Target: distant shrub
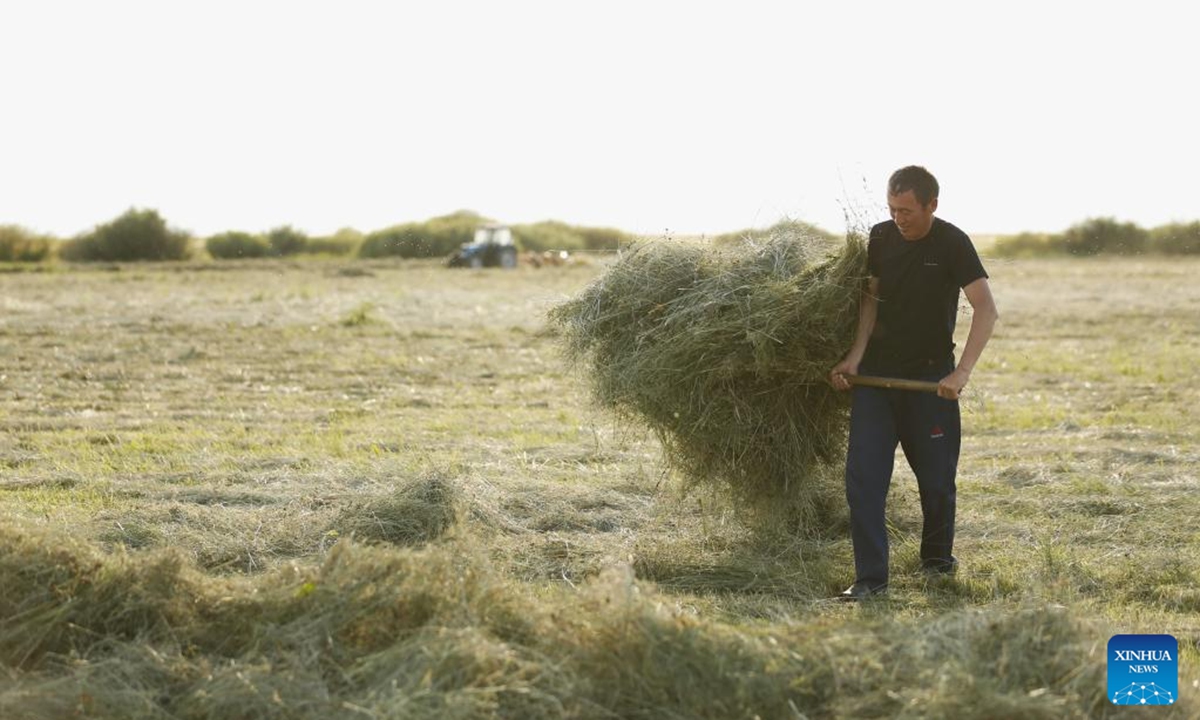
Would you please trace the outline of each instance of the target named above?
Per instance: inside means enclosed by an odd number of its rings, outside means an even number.
[[[463,244],[472,242],[476,228],[492,221],[471,211],[460,211],[419,223],[405,223],[374,231],[363,237],[357,249],[358,256],[370,258],[394,256],[408,258],[442,257],[457,252]],[[536,223],[516,225],[512,227],[514,241],[519,248],[539,252],[547,250],[613,250],[632,241],[631,235],[615,229],[573,226],[563,222],[550,220]]]
[[[51,237],[38,235],[22,227],[14,225],[1,225],[0,230],[0,262],[40,262],[49,258],[52,254],[55,242]]]
[[[1061,239],[1064,250],[1071,255],[1088,256],[1103,254],[1114,254],[1129,255],[1145,252],[1149,235],[1147,231],[1133,223],[1121,223],[1112,218],[1090,218],[1070,227],[1062,234]]]
[[[557,250],[578,251],[585,248],[585,239],[578,229],[559,221],[543,221],[538,223],[517,225],[512,228],[515,241],[520,248],[527,251],[542,252],[548,250]]]
[[[299,254],[349,255],[355,251],[362,239],[361,233],[349,228],[343,228],[332,236],[312,238],[288,225],[273,229],[264,236],[235,231],[220,234],[207,239],[205,247],[214,258],[252,258],[293,256]]]
[[[420,248],[420,240],[416,229],[417,223],[410,223],[390,226],[386,228],[368,233],[359,247],[358,252],[359,257],[373,258],[394,256],[403,257],[420,257],[429,255],[426,250]]]
[[[434,218],[419,225],[419,232],[431,257],[441,257],[456,251],[464,244],[472,241],[477,227],[491,221],[473,212],[467,211],[459,211],[451,214]]]
[[[459,211],[451,214],[434,218],[422,223],[410,223],[398,225],[369,233],[357,250],[360,257],[384,257],[391,256],[409,258],[443,257],[458,250],[462,244],[472,242],[476,227],[489,221],[472,211]]]
[[[309,238],[304,252],[308,254],[320,254],[341,256],[355,254],[364,237],[362,233],[352,228],[341,228],[331,236]]]
[[[991,249],[991,254],[1002,257],[1034,257],[1065,253],[1061,235],[1054,235],[1042,233],[1025,232],[1015,235],[998,237]]]
[[[270,254],[270,247],[266,238],[260,235],[254,235],[244,232],[232,231],[212,236],[205,241],[205,248],[211,256],[218,259],[257,258],[265,257]]]
[[[786,234],[822,238],[831,240],[836,239],[833,234],[813,224],[798,220],[784,218],[766,229],[747,229],[718,235],[713,238],[713,243],[717,245],[733,244],[743,242],[764,242],[780,235]]]
[[[154,210],[138,210],[132,208],[111,222],[98,226],[91,232],[72,239],[62,245],[59,256],[70,261],[106,261],[111,262],[145,260],[157,261],[180,260],[188,258],[190,237],[187,233],[169,228],[163,218]]]
[[[304,252],[309,239],[306,234],[293,228],[289,224],[267,231],[266,238],[269,249],[271,255],[279,257],[290,256]]]
[[[1188,224],[1174,223],[1157,227],[1150,231],[1149,246],[1152,251],[1167,254],[1200,254],[1200,221]]]
[[[1131,255],[1149,252],[1180,254],[1200,252],[1200,223],[1167,225],[1148,231],[1131,222],[1121,223],[1112,218],[1092,218],[1071,226],[1064,233],[1048,234],[1026,232],[1015,235],[998,238],[992,249],[993,254],[1006,257],[1032,257],[1067,254],[1076,256]]]
[[[634,239],[632,235],[623,231],[611,228],[595,227],[576,227],[575,230],[582,236],[585,249],[595,251],[614,251],[630,244]]]
[[[536,223],[517,225],[513,227],[514,238],[520,248],[527,251],[542,252],[548,250],[565,250],[574,252],[583,250],[594,251],[614,251],[632,242],[632,236],[622,231],[610,228],[575,226],[559,221],[549,220]]]

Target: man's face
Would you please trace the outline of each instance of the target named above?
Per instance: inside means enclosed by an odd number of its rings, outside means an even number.
[[[919,240],[927,235],[933,223],[933,216],[937,206],[936,197],[927,205],[922,205],[917,199],[912,191],[908,190],[898,195],[888,194],[888,203],[891,217],[906,240]]]

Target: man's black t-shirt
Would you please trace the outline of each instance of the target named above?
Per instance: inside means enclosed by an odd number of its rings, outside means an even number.
[[[879,279],[878,314],[862,365],[864,372],[909,376],[944,370],[953,364],[953,338],[960,288],[987,275],[972,243],[965,233],[950,223],[935,217],[930,232],[920,240],[910,241],[903,238],[894,222],[889,220],[872,227],[868,247],[868,263],[870,275]]]

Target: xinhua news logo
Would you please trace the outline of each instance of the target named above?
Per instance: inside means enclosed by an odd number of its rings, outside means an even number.
[[[1172,635],[1131,635],[1114,635],[1108,642],[1107,660],[1108,696],[1114,705],[1173,705],[1178,697],[1178,642]]]

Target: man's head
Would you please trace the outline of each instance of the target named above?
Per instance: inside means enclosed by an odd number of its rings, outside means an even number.
[[[919,166],[908,166],[893,172],[888,183],[888,203],[891,216],[905,239],[916,240],[923,238],[929,231],[933,222],[933,215],[937,208],[939,188],[936,178],[924,168]]]

